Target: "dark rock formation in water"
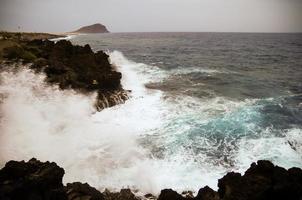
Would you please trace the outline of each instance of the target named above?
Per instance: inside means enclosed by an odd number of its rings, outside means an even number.
[[[138,200],[141,198],[136,197],[131,191],[130,189],[121,189],[120,192],[111,192],[107,190],[106,189],[103,193],[105,200]]]
[[[109,32],[105,26],[101,24],[97,23],[98,24],[95,24],[87,26],[82,27],[79,29],[73,32],[76,33],[107,33]]]
[[[35,159],[32,159],[27,162],[21,161],[9,161],[0,171],[0,200],[17,200],[21,199],[26,200],[115,200],[128,200],[151,199],[156,199],[152,194],[148,194],[143,197],[138,197],[133,194],[130,189],[123,189],[119,192],[111,192],[106,190],[102,193],[87,184],[83,184],[78,182],[70,183],[63,187],[62,180],[65,171],[54,163],[47,162],[43,163]],[[243,176],[238,173],[230,172],[218,181],[218,193],[207,186],[199,190],[198,194],[194,197],[191,192],[185,192],[180,194],[170,189],[163,189],[157,199],[159,200],[286,200],[301,200],[302,196],[302,170],[298,168],[292,168],[288,170],[274,165],[268,161],[258,161],[257,164],[253,163]]]
[[[302,170],[298,168],[292,168],[288,170],[274,165],[268,161],[258,161],[257,164],[253,163],[243,176],[239,173],[231,172],[218,181],[218,193],[207,186],[199,190],[198,194],[195,198],[189,197],[185,197],[170,189],[162,190],[158,200],[183,200],[187,199],[200,200],[282,200],[286,199],[295,200],[302,200]]]
[[[258,161],[256,165],[254,162],[242,177],[240,173],[235,173],[233,172],[229,173],[221,179],[219,180],[218,185],[219,189],[218,191],[221,198],[225,200],[238,200],[247,199],[251,200],[256,199],[270,199],[279,200],[283,199],[300,200],[302,197],[302,170],[298,168],[292,168],[288,170],[274,165],[268,161]]]
[[[94,188],[88,185],[87,183],[83,184],[79,182],[74,182],[76,183],[68,183],[65,189],[67,197],[67,199],[72,200],[72,199],[77,200],[77,199],[80,200],[84,199],[85,200],[105,200],[105,199],[101,192],[100,192]]]
[[[67,198],[62,182],[62,180],[64,173],[64,169],[60,168],[54,163],[47,162],[43,163],[35,159],[32,159],[27,162],[22,161],[20,162],[14,161],[10,161],[6,164],[4,168],[0,170],[0,200],[19,200],[21,199],[26,200],[46,199],[53,200],[66,200]]]
[[[71,41],[61,40],[55,43],[55,42],[44,40],[34,40],[30,41],[19,41],[18,45],[5,48],[3,51],[3,57],[7,60],[13,61],[17,60],[21,60],[26,63],[32,63],[31,68],[38,72],[44,72],[47,76],[47,82],[54,84],[58,84],[61,89],[67,89],[71,88],[83,93],[96,92],[98,93],[98,98],[96,102],[96,108],[99,110],[122,103],[128,99],[128,92],[123,89],[120,82],[121,80],[122,74],[116,71],[113,65],[110,64],[108,58],[110,57],[102,51],[94,52],[92,50],[88,44],[84,46],[72,45]]]

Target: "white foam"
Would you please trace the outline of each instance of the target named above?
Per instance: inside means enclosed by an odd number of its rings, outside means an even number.
[[[218,69],[213,69],[197,67],[182,67],[180,68],[176,68],[170,71],[172,72],[169,72],[173,75],[180,75],[194,73],[204,73],[209,75],[207,76],[211,76],[213,74],[219,74],[223,73],[224,74],[237,73],[235,72],[223,69],[217,70]]]
[[[189,124],[171,127],[178,116],[202,113],[200,121],[207,123],[208,118],[230,113],[245,106],[254,104],[255,100],[250,100],[238,102],[219,97],[202,101],[189,97],[169,97],[163,100],[163,94],[159,91],[145,89],[144,84],[156,78],[160,69],[128,60],[121,52],[110,52],[110,61],[116,65],[123,75],[122,83],[124,88],[132,90],[132,96],[126,103],[106,109],[98,113],[93,114],[93,106],[96,94],[85,96],[70,90],[60,91],[58,87],[46,85],[44,81],[45,75],[35,74],[31,70],[24,68],[17,72],[2,72],[0,76],[1,80],[0,93],[2,98],[1,109],[0,144],[0,165],[11,159],[18,160],[29,159],[34,156],[43,161],[49,160],[56,162],[65,169],[64,183],[77,181],[86,182],[100,189],[108,188],[116,190],[127,187],[136,188],[143,193],[159,193],[162,188],[172,188],[180,191],[188,189],[196,191],[205,184],[217,189],[217,179],[222,177],[228,169],[221,165],[215,165],[209,161],[207,155],[201,154],[196,156],[188,150],[178,145],[175,150],[169,149],[172,153],[159,157],[154,156],[150,151],[153,145],[164,148],[172,141],[174,136],[186,137],[186,135],[181,135],[191,128]],[[301,158],[296,151],[291,148],[287,141],[291,141],[298,147],[301,143],[301,131],[292,129],[288,131],[287,137],[277,138],[240,139],[238,150],[234,151],[235,164],[234,169],[242,171],[248,168],[249,164],[255,160],[268,158],[283,166],[301,166]],[[204,138],[204,147],[211,148],[211,143]],[[158,136],[160,141],[148,141],[149,137]],[[140,144],[143,139],[144,145]]]
[[[124,104],[110,108],[93,115],[93,106],[96,95],[86,96],[78,94],[71,90],[62,91],[55,87],[50,87],[44,83],[44,75],[34,73],[26,67],[16,72],[2,72],[0,91],[2,97],[1,110],[1,119],[0,162],[2,166],[9,160],[25,160],[35,157],[44,161],[48,160],[56,162],[66,170],[64,182],[78,181],[87,182],[99,188],[110,187],[117,189],[129,186],[141,188],[147,192],[153,190],[144,184],[149,181],[154,187],[153,176],[146,180],[142,181],[141,176],[147,173],[148,157],[146,151],[136,143],[141,134],[146,134],[161,123],[160,94],[152,91],[152,95],[136,96]],[[140,95],[144,92],[143,85],[136,84],[132,85],[123,80],[123,83],[133,89],[141,90]],[[131,76],[133,66],[129,65],[127,73]],[[125,79],[131,81],[135,76]]]
[[[56,42],[60,40],[69,40],[73,39],[78,35],[80,34],[73,34],[71,35],[67,35],[63,37],[61,37],[50,39],[50,41],[52,41]]]
[[[270,160],[275,164],[283,167],[288,168],[295,166],[296,167],[302,167],[302,158],[301,153],[302,147],[301,149],[302,140],[301,136],[302,134],[301,129],[294,128],[289,130],[284,133],[287,136],[283,137],[265,137],[254,139],[242,138],[239,144],[237,155],[235,155],[236,159],[236,170],[243,172],[249,167],[251,163],[261,159],[264,160]],[[296,145],[296,150],[292,148],[289,142],[290,141]],[[264,131],[272,131],[268,129]],[[268,134],[263,133],[267,136]]]
[[[165,78],[166,74],[156,66],[149,66],[143,63],[137,63],[130,60],[125,57],[121,52],[117,51],[112,51],[114,52],[108,52],[110,56],[110,60],[112,64],[116,65],[119,71],[123,74],[122,79],[122,84],[125,89],[129,89],[133,91],[134,94],[141,94],[141,95],[149,91],[150,93],[150,90],[146,90],[145,86],[143,85],[152,81],[159,81]]]

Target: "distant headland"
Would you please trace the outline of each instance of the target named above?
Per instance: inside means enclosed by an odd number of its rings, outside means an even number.
[[[99,23],[97,23],[92,25],[82,27],[79,29],[75,31],[72,32],[74,33],[109,33],[108,29],[106,28],[107,27]]]

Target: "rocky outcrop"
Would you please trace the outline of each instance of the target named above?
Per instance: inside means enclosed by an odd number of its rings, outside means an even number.
[[[218,193],[209,187],[208,186],[204,186],[206,187],[200,189],[195,199],[198,200],[219,200],[219,196]]]
[[[268,161],[258,161],[257,164],[253,163],[243,176],[239,173],[235,173],[233,172],[229,173],[221,179],[219,180],[218,185],[219,189],[218,190],[220,198],[224,200],[255,200],[262,199],[260,200],[269,199],[279,200],[286,199],[297,200],[301,200],[302,196],[302,170],[298,168],[292,168],[288,170],[274,165]]]
[[[97,23],[98,24],[95,24],[87,26],[82,27],[79,29],[73,32],[76,33],[107,33],[109,32],[105,26],[101,24]]]
[[[124,103],[128,98],[129,91],[123,89],[120,82],[121,80],[122,74],[116,71],[114,66],[110,64],[108,55],[102,51],[94,52],[92,50],[88,44],[84,46],[72,45],[71,41],[61,40],[55,43],[55,42],[44,40],[34,40],[30,41],[19,41],[18,45],[9,47],[3,50],[3,57],[7,60],[15,62],[17,60],[21,60],[25,63],[32,63],[31,68],[38,72],[44,72],[47,77],[47,82],[51,84],[57,84],[62,89],[73,89],[83,93],[96,92],[98,93],[98,97],[96,101],[96,108],[99,110],[119,104]]]
[[[89,185],[77,182],[73,183],[69,183],[63,187],[62,180],[65,171],[54,163],[47,162],[43,163],[35,159],[32,159],[26,162],[9,161],[4,168],[0,170],[0,200],[16,200],[20,199],[27,200],[103,200],[128,200],[151,199],[157,198],[151,194],[147,194],[143,197],[138,197],[133,194],[130,189],[123,189],[119,192],[111,192],[107,189],[102,193]],[[301,200],[302,196],[302,170],[298,168],[292,168],[288,170],[274,165],[268,161],[258,161],[257,164],[253,163],[249,169],[242,175],[238,173],[230,172],[218,181],[218,193],[207,186],[199,190],[198,194],[194,197],[191,191],[184,192],[180,194],[171,189],[163,189],[157,199],[159,200],[272,200],[282,200],[286,199],[293,200]]]
[[[205,187],[200,189],[198,193],[195,197],[193,196],[192,192],[188,191],[184,192],[181,194],[180,194],[175,191],[171,189],[166,189],[162,190],[158,198],[158,200],[218,200],[220,199],[218,193],[207,186]]]
[[[66,193],[68,200],[105,200],[105,199],[101,192],[100,192],[86,183],[85,184],[78,182],[74,182],[76,183],[68,183],[65,188]]]
[[[103,193],[105,200],[138,200],[141,198],[136,197],[131,191],[130,189],[121,189],[120,192],[110,192],[109,190],[105,190]]]
[[[8,162],[3,169],[0,170],[0,199],[3,200],[21,200],[19,199],[28,200],[44,199],[53,200],[67,200],[67,196],[66,196],[62,182],[62,180],[64,173],[64,169],[60,168],[54,163],[47,162],[43,163],[35,159],[32,159],[27,162],[21,161],[22,162],[10,161]]]
[[[261,160],[256,163],[252,163],[251,167],[247,170],[243,176],[239,173],[231,172],[218,181],[218,193],[207,186],[199,190],[199,191],[196,197],[185,197],[170,189],[162,190],[158,200],[183,200],[187,199],[198,200],[282,200],[286,199],[295,200],[302,200],[302,170],[298,168],[292,168],[288,170],[274,165],[270,162]]]
[[[182,200],[186,199],[186,198],[179,194],[175,191],[171,189],[166,189],[162,190],[158,198],[158,200]]]

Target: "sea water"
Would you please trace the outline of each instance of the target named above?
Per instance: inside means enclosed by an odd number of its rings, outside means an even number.
[[[64,182],[83,181],[101,190],[107,188],[114,190],[128,187],[143,193],[151,192],[157,194],[164,188],[172,188],[179,191],[188,190],[196,191],[206,185],[216,189],[218,179],[230,171],[244,172],[252,163],[260,159],[265,159],[286,168],[294,167],[302,167],[302,34],[194,33],[112,33],[102,34],[81,35],[70,38],[72,43],[82,45],[89,43],[94,51],[105,50],[110,56],[110,61],[122,75],[122,84],[125,89],[131,90],[131,98],[125,103],[96,113],[93,106],[97,94],[83,95],[71,90],[60,91],[58,87],[45,84],[43,74],[36,74],[25,66],[17,71],[6,70],[0,74],[1,111],[0,162],[2,167],[9,159],[26,160],[35,157],[43,161],[49,160],[56,162],[65,169]]]

